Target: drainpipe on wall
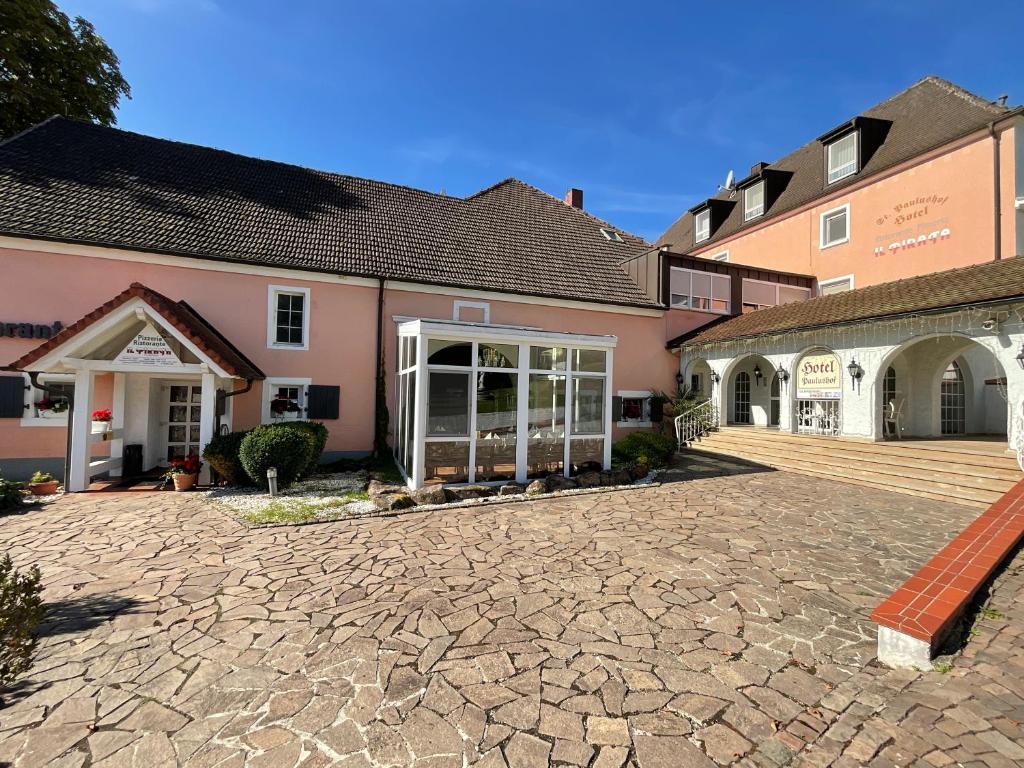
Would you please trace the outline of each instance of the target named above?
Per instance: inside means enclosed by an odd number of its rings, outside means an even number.
[[[65,457],[64,480],[63,485],[66,490],[70,479],[70,459],[72,442],[73,424],[72,416],[74,409],[74,392],[69,396],[63,393],[59,394],[60,397],[65,397],[68,401],[68,413],[66,433],[66,448]],[[60,391],[50,385],[40,382],[39,379],[40,372],[29,372],[29,377],[33,387],[50,394],[56,394]]]
[[[378,288],[376,342],[375,391],[373,455],[378,458],[386,454],[387,427],[385,377],[385,363],[383,357],[383,325],[385,286],[385,278],[378,278],[379,284]]]
[[[216,397],[218,404],[216,408],[216,413],[215,434],[220,434],[222,411],[226,411],[226,399],[250,392],[254,384],[254,379],[248,378],[245,385],[242,389],[234,390],[228,392],[219,388],[216,393]]]
[[[993,143],[993,167],[994,189],[994,261],[1001,261],[1001,196],[1000,151],[1000,138],[995,129],[996,121],[991,121],[987,127]]]

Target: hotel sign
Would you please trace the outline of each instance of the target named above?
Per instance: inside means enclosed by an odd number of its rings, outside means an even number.
[[[837,400],[841,398],[842,371],[839,359],[835,354],[826,353],[807,356],[803,358],[796,372],[796,379],[797,399],[808,400]]]
[[[157,332],[151,324],[147,323],[140,333],[135,336],[118,356],[113,361],[117,363],[155,367],[180,366],[180,362],[178,358],[162,336]]]

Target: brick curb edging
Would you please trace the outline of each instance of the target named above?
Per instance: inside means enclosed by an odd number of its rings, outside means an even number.
[[[934,652],[955,625],[957,619],[1011,551],[1024,539],[1024,479],[995,502],[925,564],[871,614],[871,620],[879,625],[878,644],[878,660],[892,666],[928,666]]]

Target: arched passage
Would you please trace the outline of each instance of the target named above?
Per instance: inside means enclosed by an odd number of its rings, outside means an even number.
[[[986,437],[1005,440],[1007,433],[1008,413],[1005,371],[994,353],[975,340],[960,335],[935,335],[910,340],[886,357],[877,375],[875,390],[878,394],[878,433],[888,439],[911,437],[927,438]]]
[[[749,355],[735,361],[729,368],[723,381],[724,388],[723,420],[731,424],[756,426],[760,427],[777,426],[777,408],[773,409],[773,392],[778,392],[778,387],[772,384],[777,369],[762,355]],[[773,424],[773,413],[776,414]]]
[[[683,385],[693,392],[698,393],[705,399],[710,399],[713,395],[713,382],[712,369],[705,359],[695,358],[686,363],[683,373],[684,373]]]

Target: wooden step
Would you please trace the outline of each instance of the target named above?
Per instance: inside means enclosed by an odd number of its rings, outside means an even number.
[[[961,464],[958,457],[935,459],[923,459],[895,456],[883,451],[866,451],[850,450],[847,443],[838,442],[827,447],[799,441],[770,441],[750,440],[744,435],[739,436],[733,433],[717,433],[705,437],[698,445],[716,446],[725,449],[756,454],[760,452],[785,452],[795,458],[835,465],[865,467],[883,474],[906,475],[926,480],[936,477],[954,477],[960,482],[977,487],[1005,491],[1021,478],[1020,469]]]
[[[1001,493],[931,481],[927,482],[887,474],[883,480],[877,473],[826,465],[820,463],[795,460],[784,455],[769,456],[712,446],[701,445],[690,451],[725,457],[737,458],[750,463],[849,483],[887,490],[892,492],[984,509],[1001,496]]]

